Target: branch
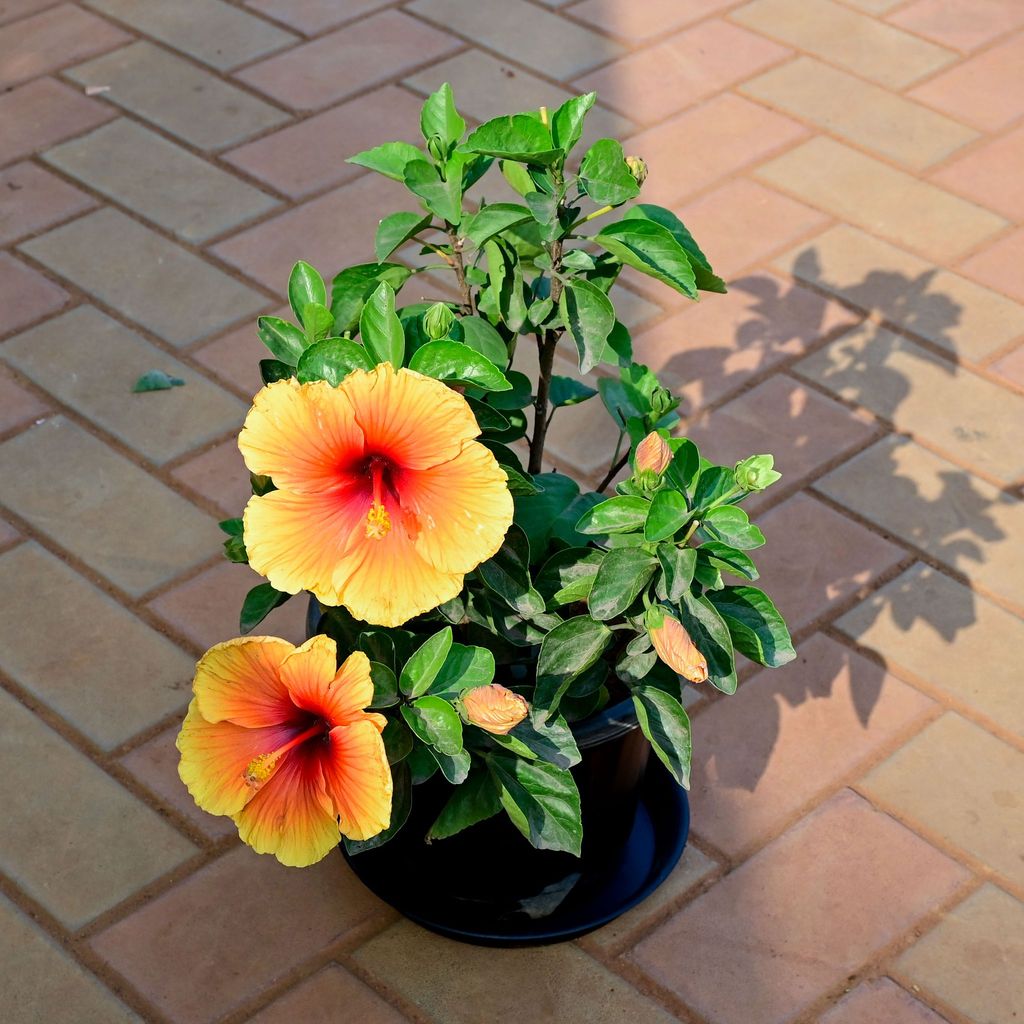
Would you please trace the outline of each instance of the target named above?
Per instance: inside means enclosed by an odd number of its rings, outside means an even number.
[[[454,227],[449,226],[447,230],[452,249],[452,264],[463,299],[463,306],[469,309],[472,316],[477,314],[476,300],[466,279],[461,242]]]
[[[629,457],[629,452],[621,456],[617,461],[613,463],[605,477],[596,489],[600,492],[604,492],[607,487],[622,468],[628,463]]]

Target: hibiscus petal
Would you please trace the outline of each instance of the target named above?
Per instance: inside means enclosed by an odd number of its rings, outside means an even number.
[[[296,492],[311,493],[337,487],[347,467],[359,462],[363,456],[363,436],[354,418],[352,405],[341,391],[322,381],[300,384],[292,377],[268,385],[257,393],[239,436],[239,448],[250,472],[272,476],[276,486]]]
[[[336,671],[336,642],[327,636],[320,635],[312,638],[287,658],[282,668],[282,677],[289,690],[292,700],[299,706],[328,721],[332,726],[343,725],[364,717],[364,710],[374,697],[368,657],[361,651],[354,652],[347,657],[341,668]]]
[[[328,754],[321,759],[326,787],[340,821],[340,831],[350,839],[363,840],[373,837],[390,825],[393,783],[384,745],[379,731],[372,722],[364,721],[332,729],[329,735],[330,745]]]

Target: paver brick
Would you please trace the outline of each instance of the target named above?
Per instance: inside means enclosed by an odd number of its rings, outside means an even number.
[[[1024,25],[1024,8],[1013,0],[974,0],[968,5],[950,3],[945,0],[917,0],[889,15],[888,21],[944,45],[965,53],[970,53],[1003,34]]]
[[[0,691],[0,780],[6,819],[0,838],[0,865],[8,877],[70,929],[76,929],[188,859],[196,847],[6,693]]]
[[[64,290],[35,270],[5,252],[0,252],[0,335],[12,332],[39,318],[52,314],[65,305],[70,297]]]
[[[889,88],[898,90],[954,61],[956,56],[953,52],[830,0],[819,0],[811,5],[799,0],[754,0],[730,13],[730,18],[754,30],[815,55]]]
[[[344,1013],[362,1024],[405,1024],[406,1019],[367,986],[336,964],[330,964],[286,993],[252,1018],[251,1024],[294,1024],[300,1020],[303,1024],[337,1024],[339,1008],[344,1007]]]
[[[943,1018],[886,977],[860,984],[846,995],[831,1009],[820,1018],[819,1024],[946,1024]]]
[[[956,258],[1002,229],[1007,222],[997,215],[831,139],[819,136],[760,166],[755,176],[797,196],[841,219],[916,250],[941,262]]]
[[[192,352],[196,361],[210,369],[228,386],[248,401],[263,385],[258,364],[260,359],[269,358],[270,354],[259,340],[257,334],[256,318],[252,318],[213,341]],[[287,305],[268,314],[281,318],[292,320],[294,315]]]
[[[991,370],[1024,390],[1024,343],[991,365]]]
[[[1019,223],[1024,220],[1024,185],[1018,172],[1024,161],[1024,125],[975,149],[966,155],[945,166],[933,176],[932,180]]]
[[[95,308],[83,305],[10,339],[0,350],[0,355],[45,390],[159,465],[241,425],[245,407],[240,401]],[[185,386],[158,393],[132,394],[131,388],[141,375],[156,368],[185,381]]]
[[[355,18],[389,4],[392,0],[346,0],[339,4],[338,0],[247,0],[246,6],[275,18],[281,22],[308,35],[314,35],[343,21]]]
[[[22,244],[21,249],[79,287],[176,346],[185,346],[263,308],[268,303],[261,294],[239,283],[214,266],[112,208],[104,208]]]
[[[732,0],[649,0],[641,5],[622,3],[618,0],[584,0],[568,9],[572,17],[587,24],[595,25],[614,35],[627,39],[634,43],[644,43],[684,27],[692,22],[703,19],[729,6]]]
[[[951,711],[930,725],[871,772],[857,786],[873,800],[894,809],[903,820],[919,824],[969,854],[1016,885],[1024,885],[1024,803],[1019,798],[1024,789],[1024,754]]]
[[[95,200],[54,175],[32,163],[23,162],[0,171],[0,244],[6,244],[91,208],[95,205]]]
[[[43,415],[49,411],[49,407],[32,393],[15,382],[7,371],[0,369],[0,433],[6,433]]]
[[[36,13],[47,8],[55,6],[60,0],[1,0],[0,5],[0,24],[2,24],[20,19]]]
[[[794,61],[773,69],[742,85],[743,92],[897,161],[914,170],[920,170],[935,163],[977,137],[977,132],[939,113],[874,84],[811,57],[801,56]]]
[[[226,517],[236,517],[252,494],[250,478],[239,451],[236,437],[232,436],[227,440],[177,466],[172,472],[173,477],[214,504],[219,512]]]
[[[778,258],[774,265],[805,282],[830,293],[923,338],[961,358],[979,363],[1024,332],[1024,307],[994,292],[848,225],[840,224]]]
[[[864,800],[847,790],[838,794],[674,916],[637,946],[630,957],[650,976],[716,1024],[783,1024],[840,982],[959,887],[969,877],[966,871],[888,816],[872,809]]]
[[[315,110],[372,86],[378,86],[422,64],[446,55],[461,45],[454,37],[429,27],[398,10],[388,10],[253,65],[238,74],[239,79],[294,109]]]
[[[33,542],[0,555],[0,607],[0,667],[24,689],[46,704],[99,746],[109,750],[187,703],[192,669],[191,660],[182,651]]]
[[[1019,1017],[1022,993],[1019,965],[1024,959],[1024,906],[1008,894],[990,885],[985,886],[947,914],[940,924],[906,952],[897,962],[897,969],[914,982],[922,985],[970,1019],[993,1024],[1014,1024]]]
[[[1,502],[130,595],[138,596],[212,556],[220,546],[220,536],[214,521],[129,461],[64,418],[56,416],[0,445],[0,475],[5,481]]]
[[[110,86],[105,98],[201,149],[212,150],[236,145],[256,134],[283,123],[288,118],[284,112],[185,60],[147,41],[139,41],[74,68],[66,74],[84,86]]]
[[[365,889],[335,852],[315,866],[298,871],[242,846],[231,851],[92,939],[94,949],[176,1024],[204,1024],[220,1018],[238,1004],[287,975],[296,966],[365,923],[386,913],[383,905]]]
[[[961,269],[975,280],[998,289],[1021,302],[1024,302],[1024,280],[1018,270],[1024,259],[1024,228],[1019,228],[978,251],[961,265]]]
[[[43,155],[47,162],[150,221],[190,242],[202,243],[274,208],[279,203],[268,195],[129,119],[120,119],[74,140],[60,145]]]
[[[298,37],[221,0],[176,0],[172,4],[160,0],[90,0],[91,7],[124,23],[139,31],[220,70],[228,70],[277,50],[297,41]]]

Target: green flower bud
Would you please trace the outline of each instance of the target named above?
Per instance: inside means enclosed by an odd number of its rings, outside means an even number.
[[[774,457],[766,454],[748,457],[735,465],[734,476],[736,485],[747,491],[753,492],[763,490],[781,478],[781,474],[773,469]]]
[[[679,404],[670,391],[664,387],[658,386],[652,391],[650,402],[652,413],[652,418],[656,422],[669,412],[673,410]]]
[[[444,162],[447,157],[446,147],[440,136],[433,134],[427,142],[427,149],[433,159],[439,162]]]
[[[423,315],[423,323],[424,331],[431,340],[439,340],[447,337],[455,320],[454,315],[446,304],[442,302],[435,302]]]
[[[642,186],[648,175],[648,167],[645,161],[639,156],[627,156],[626,163],[637,185]]]

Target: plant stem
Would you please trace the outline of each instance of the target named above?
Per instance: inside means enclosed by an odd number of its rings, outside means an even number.
[[[463,297],[463,306],[467,308],[473,316],[477,314],[476,300],[466,279],[462,251],[462,244],[454,226],[448,225],[447,232],[452,246],[452,266],[456,274],[457,282]]]
[[[579,219],[570,226],[569,230],[571,231],[584,223],[596,218],[604,215],[612,211],[614,207],[606,205]]]
[[[599,485],[597,489],[599,492],[603,492],[622,468],[627,464],[629,457],[628,451],[612,464],[605,477]]]
[[[544,446],[550,419],[548,415],[548,405],[554,357],[559,335],[549,329],[538,335],[538,354],[539,368],[537,392],[535,399],[534,433],[531,442],[528,469],[529,473],[538,473],[542,471]],[[563,245],[561,239],[551,243],[549,250],[553,275],[559,272]],[[550,296],[553,303],[557,305],[562,291],[562,282],[558,277],[552,276]]]

